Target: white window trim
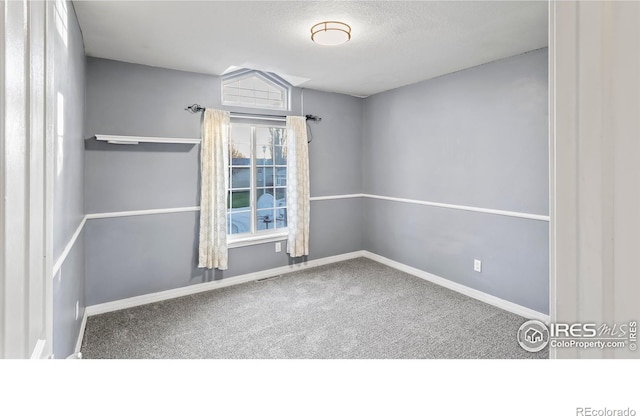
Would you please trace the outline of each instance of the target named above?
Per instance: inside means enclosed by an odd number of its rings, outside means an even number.
[[[256,235],[241,237],[235,237],[228,236],[228,248],[236,248],[254,245],[267,243],[287,240],[288,234],[287,229],[284,229],[284,232],[280,231],[280,232],[271,234],[263,235]]]
[[[256,139],[256,127],[277,128],[285,129],[285,126],[273,124],[275,125],[259,125],[248,123],[232,123],[231,124],[239,124],[251,126],[251,135],[250,150],[251,154],[250,175],[250,185],[248,189],[251,193],[249,209],[251,213],[250,217],[251,221],[250,225],[251,231],[247,233],[235,234],[227,233],[227,244],[228,248],[233,248],[278,241],[286,240],[288,236],[288,226],[283,228],[258,231],[255,216],[257,209],[255,206],[254,193],[258,191],[256,174],[257,168]],[[288,167],[285,165],[273,165],[274,169],[277,167]],[[230,187],[229,191],[246,188],[237,188],[235,189]],[[273,189],[283,188],[280,186]],[[233,164],[228,166],[232,168]]]

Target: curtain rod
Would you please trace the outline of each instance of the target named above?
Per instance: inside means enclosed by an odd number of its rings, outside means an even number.
[[[230,116],[234,118],[254,119],[265,120],[281,120],[286,118],[286,116],[274,115],[269,115],[255,114],[245,113],[231,112]],[[193,114],[200,112],[204,112],[205,108],[197,104],[193,104],[185,108],[185,110]],[[306,120],[312,120],[316,122],[321,122],[321,117],[309,114],[305,115]]]

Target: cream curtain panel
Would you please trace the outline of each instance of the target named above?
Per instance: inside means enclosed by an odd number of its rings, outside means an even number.
[[[199,268],[216,268],[223,270],[228,268],[227,227],[228,163],[228,154],[230,123],[230,112],[213,109],[206,109],[203,116],[202,127],[201,158],[201,192],[199,248]]]
[[[306,118],[299,116],[288,116],[286,120],[287,142],[287,217],[288,231],[287,252],[293,257],[305,256],[309,254],[309,235],[310,201],[309,170],[308,147],[306,124]]]

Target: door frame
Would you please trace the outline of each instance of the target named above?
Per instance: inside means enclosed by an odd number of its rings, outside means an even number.
[[[52,232],[53,206],[53,153],[52,136],[53,46],[47,36],[53,15],[50,2],[12,1],[0,0],[0,18],[5,24],[0,31],[0,54],[3,64],[0,69],[0,182],[0,358],[50,358],[53,348]]]

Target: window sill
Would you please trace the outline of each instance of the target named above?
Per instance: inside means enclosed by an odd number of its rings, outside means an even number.
[[[229,249],[261,244],[273,242],[282,241],[287,239],[287,232],[283,233],[271,234],[260,236],[255,236],[239,238],[232,239],[228,240],[227,245]]]

